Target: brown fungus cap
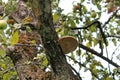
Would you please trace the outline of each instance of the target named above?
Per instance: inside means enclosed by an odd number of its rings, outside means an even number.
[[[78,44],[78,42],[74,37],[70,36],[67,36],[60,38],[58,41],[62,49],[65,53],[66,54],[73,51],[77,48]]]

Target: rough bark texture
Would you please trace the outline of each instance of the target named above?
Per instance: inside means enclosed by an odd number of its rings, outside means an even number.
[[[58,80],[77,80],[66,60],[65,56],[59,45],[57,41],[58,39],[57,35],[54,28],[53,24],[51,5],[51,1],[49,0],[30,0],[32,7],[32,9],[34,13],[40,24],[38,25],[40,26],[37,26],[39,30],[37,31],[39,32],[41,36],[42,42],[46,51],[46,53],[50,62],[51,65],[54,72],[58,77]]]
[[[14,50],[8,49],[8,54],[11,58],[12,59],[17,70],[18,74],[20,78],[20,80],[79,80],[74,73],[73,73],[71,68],[67,62],[67,61],[63,52],[61,48],[58,43],[58,37],[55,31],[53,24],[52,14],[51,9],[51,1],[49,0],[30,0],[31,5],[37,24],[38,25],[35,25],[36,30],[41,36],[42,43],[45,49],[45,52],[52,68],[53,69],[53,73],[45,72],[42,70],[33,58],[35,57],[37,52],[36,47],[32,47],[24,45],[25,46],[14,46]],[[29,42],[34,39],[34,34],[31,38],[30,34],[31,35],[35,32],[30,32],[32,33],[28,33],[22,34],[25,36],[21,36],[23,40],[22,39],[22,44],[30,44],[27,42]],[[28,62],[29,62],[30,60],[30,63],[25,63]],[[18,42],[21,43],[21,41]],[[27,40],[29,41],[26,41]]]
[[[18,73],[18,75],[20,79],[21,80],[42,80],[44,78],[45,74],[45,73],[40,67],[38,63],[37,65],[37,61],[32,58],[36,57],[37,53],[37,47],[29,45],[31,40],[33,40],[35,35],[33,35],[33,32],[27,32],[25,33],[21,33],[19,37],[19,43],[14,46],[9,47],[7,50],[7,55],[10,56],[11,60],[12,59]],[[22,44],[21,46],[19,45],[18,44]],[[34,36],[31,36],[32,35]]]

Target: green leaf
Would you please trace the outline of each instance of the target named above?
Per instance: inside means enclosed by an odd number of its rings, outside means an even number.
[[[90,28],[91,32],[96,32],[97,30],[95,26],[97,25],[92,25]]]
[[[5,30],[7,27],[7,21],[5,20],[0,20],[0,30]]]
[[[97,16],[97,13],[94,11],[91,12],[91,17],[94,18]]]
[[[18,43],[19,37],[18,31],[15,31],[11,37],[11,45],[14,45]]]
[[[96,65],[92,64],[90,64],[90,68],[92,69],[96,69]]]
[[[1,49],[0,50],[0,56],[5,57],[6,55],[6,54],[5,50]]]
[[[75,56],[73,52],[71,52],[71,58],[75,59]]]
[[[82,3],[86,0],[81,0],[81,4]]]
[[[43,63],[42,61],[41,68],[43,69],[48,66],[48,62],[47,58],[44,58]]]
[[[101,9],[101,5],[99,4],[97,4],[97,7],[100,11]]]
[[[15,12],[17,10],[16,5],[17,7],[17,2],[13,0],[8,0],[8,2],[5,9],[5,13],[8,14],[12,12]]]
[[[120,25],[120,20],[116,21],[119,27]]]
[[[70,21],[71,27],[76,27],[76,26],[75,22],[71,19],[68,21]]]
[[[1,64],[1,68],[6,69],[7,67],[7,65],[5,64]]]
[[[86,46],[91,47],[92,45],[91,41],[90,43],[89,41],[86,45]]]
[[[106,80],[113,80],[111,77],[107,77]]]
[[[92,70],[94,74],[98,74],[99,71],[96,69],[94,69]]]
[[[86,6],[83,5],[83,10],[85,14],[87,13],[87,9]]]
[[[98,43],[98,39],[94,38],[93,43],[94,41],[94,45],[95,47]]]
[[[2,39],[2,40],[6,42],[7,39],[6,38],[5,34],[3,30],[0,30],[0,36]]]
[[[9,73],[5,73],[7,74],[4,74],[3,79],[4,80],[9,80],[11,75]]]
[[[58,21],[59,20],[59,16],[56,12],[53,16],[53,21],[54,23]]]
[[[116,47],[117,43],[117,42],[115,38],[113,38],[112,41]]]

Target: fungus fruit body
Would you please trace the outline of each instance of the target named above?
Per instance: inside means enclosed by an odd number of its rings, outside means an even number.
[[[70,36],[66,36],[61,38],[58,40],[58,41],[64,53],[66,54],[73,51],[77,48],[78,44],[78,42],[74,37]]]

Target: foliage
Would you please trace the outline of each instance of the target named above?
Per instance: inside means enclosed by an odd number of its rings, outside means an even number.
[[[69,63],[70,63],[74,68],[76,64],[78,68],[75,68],[75,72],[84,80],[84,77],[80,75],[90,72],[91,76],[91,80],[115,80],[120,79],[120,73],[119,68],[110,63],[109,61],[116,63],[116,64],[120,62],[119,60],[116,59],[116,55],[118,55],[119,48],[120,32],[120,19],[119,21],[120,16],[119,11],[120,1],[118,0],[80,0],[80,2],[74,2],[72,12],[65,14],[62,12],[64,11],[59,5],[59,4],[61,0],[52,0],[53,21],[56,31],[60,37],[68,35],[70,36],[74,36],[79,42],[80,43],[86,45],[86,47],[91,48],[98,52],[95,55],[93,50],[93,53],[91,50],[91,52],[86,49],[83,50],[79,45],[77,49],[77,50],[66,55],[67,58]],[[9,0],[8,3],[1,3],[4,7],[5,11],[3,15],[1,15],[1,19],[9,21],[6,26],[8,28],[3,29],[0,24],[0,79],[6,80],[13,79],[11,80],[16,80],[18,79],[17,74],[13,65],[13,64],[10,59],[6,56],[5,55],[5,48],[11,45],[15,45],[18,41],[19,33],[19,28],[21,28],[21,24],[19,24],[15,22],[11,24],[10,21],[12,20],[9,15],[9,13],[17,11],[16,10],[16,0]],[[43,55],[37,55],[39,56],[35,58],[40,60],[40,64],[42,68],[44,70],[49,68],[50,70],[48,62],[45,57],[47,56]],[[95,22],[99,20],[103,33],[106,36],[103,36],[101,31],[100,31],[99,27],[96,26],[99,24],[93,24],[89,26],[89,23],[90,24]],[[109,50],[109,45],[110,47],[113,42],[115,48],[114,49],[112,54]],[[103,23],[100,18],[105,17],[104,19],[107,19]],[[109,18],[106,17],[105,14],[109,15]],[[107,63],[107,67],[103,62]],[[103,56],[107,58],[108,60],[106,60]],[[102,55],[97,55],[97,54],[101,54]],[[88,26],[87,28],[84,27]],[[108,58],[111,57],[113,58]],[[117,63],[116,60],[118,61]]]

